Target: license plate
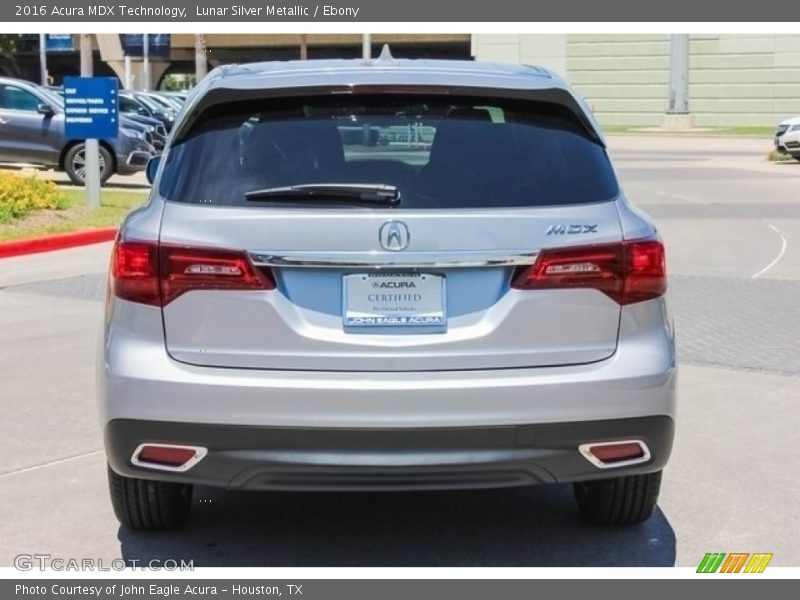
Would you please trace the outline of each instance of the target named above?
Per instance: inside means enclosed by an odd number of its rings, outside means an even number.
[[[445,280],[443,276],[421,273],[370,273],[348,275],[344,276],[343,297],[343,323],[346,328],[426,328],[432,331],[443,331],[446,327],[445,304]]]

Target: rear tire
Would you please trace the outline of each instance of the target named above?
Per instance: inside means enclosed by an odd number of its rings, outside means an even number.
[[[574,490],[578,507],[583,517],[590,522],[599,525],[634,525],[647,520],[652,514],[657,503],[662,475],[662,470],[654,473],[575,483]]]
[[[797,161],[800,161],[800,153],[794,152],[796,153],[789,153],[792,158]]]
[[[174,528],[184,522],[191,508],[192,489],[191,485],[125,477],[116,473],[108,466],[108,480],[112,505],[117,519],[125,526],[133,529],[156,530]]]
[[[66,172],[73,184],[81,186],[85,185],[85,144],[80,143],[71,147],[67,152],[64,158],[64,167]],[[100,144],[99,148],[100,174],[100,182],[102,186],[113,174],[114,166],[113,158],[110,151]]]

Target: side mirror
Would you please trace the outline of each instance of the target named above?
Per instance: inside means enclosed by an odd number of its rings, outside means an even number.
[[[49,117],[55,115],[54,109],[49,104],[45,103],[39,103],[37,106],[37,112],[45,116]]]
[[[155,155],[150,158],[146,166],[146,175],[148,182],[152,185],[155,179],[161,159],[161,155]]]

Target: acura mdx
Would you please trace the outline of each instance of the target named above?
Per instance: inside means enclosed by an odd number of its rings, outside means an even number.
[[[194,484],[253,490],[394,490],[480,488],[555,483],[573,483],[578,510],[593,523],[632,524],[648,518],[656,505],[662,472],[672,446],[676,374],[674,332],[666,301],[665,249],[652,221],[629,203],[620,187],[601,132],[586,104],[557,75],[538,67],[435,60],[395,60],[385,51],[379,59],[273,62],[216,68],[190,95],[162,156],[147,167],[154,186],[148,203],[125,219],[113,249],[99,375],[99,396],[113,506],[121,523],[136,528],[174,527],[188,515]]]

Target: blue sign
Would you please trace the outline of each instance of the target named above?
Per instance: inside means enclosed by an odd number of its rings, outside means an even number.
[[[80,139],[95,138],[99,139],[114,138],[118,135],[119,116],[118,103],[118,79],[111,77],[64,77],[64,85],[65,131],[67,137]]]
[[[48,52],[53,51],[70,51],[74,50],[72,34],[46,34],[46,48]]]

